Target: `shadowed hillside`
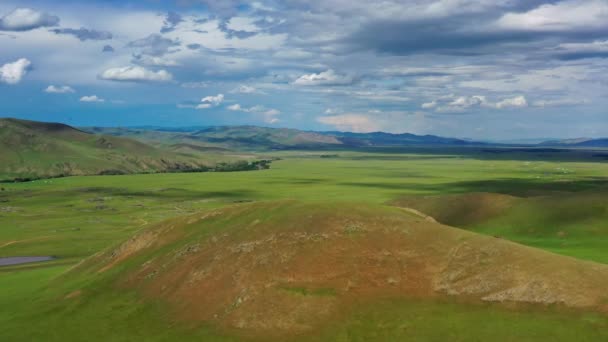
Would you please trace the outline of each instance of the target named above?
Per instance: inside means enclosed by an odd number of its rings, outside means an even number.
[[[216,162],[226,158],[215,156],[202,157],[165,151],[135,140],[118,137],[91,134],[60,123],[47,123],[13,119],[0,119],[0,180],[28,179],[74,175],[113,174],[199,170],[213,166]]]
[[[391,202],[395,206],[414,209],[432,217],[443,224],[459,227],[485,234],[507,238],[522,243],[600,262],[608,263],[608,259],[605,252],[605,246],[608,241],[608,228],[606,224],[608,217],[608,197],[599,182],[591,189],[577,192],[551,191],[538,192],[532,196],[520,197],[496,193],[473,193],[427,196],[405,196]]]
[[[412,211],[372,205],[328,204],[302,204],[293,200],[239,205],[170,220],[143,232],[118,246],[90,258],[59,279],[54,287],[72,284],[61,296],[66,305],[93,306],[116,293],[134,291],[144,302],[163,302],[171,319],[190,326],[206,325],[230,334],[266,338],[286,336],[311,336],[330,322],[337,325],[356,308],[364,311],[387,298],[426,301],[430,304],[437,300],[456,299],[463,303],[508,303],[511,310],[527,311],[529,306],[567,308],[604,314],[608,313],[608,296],[604,290],[608,279],[608,266],[556,255],[503,240],[480,235],[441,225]]]

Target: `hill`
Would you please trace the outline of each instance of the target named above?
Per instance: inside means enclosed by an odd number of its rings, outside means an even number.
[[[275,150],[298,149],[351,148],[378,146],[454,146],[483,145],[482,143],[476,143],[460,139],[446,138],[429,135],[421,136],[407,133],[401,134],[395,134],[379,132],[371,133],[325,132],[315,132],[284,128],[272,128],[253,126],[219,126],[199,129],[175,128],[107,128],[95,127],[83,128],[84,131],[127,137],[172,148],[177,145],[186,144],[203,148],[223,148],[235,150]]]
[[[580,138],[576,139],[552,140],[543,142],[539,145],[549,146],[572,147],[576,147],[587,148],[592,147],[601,148],[608,147],[608,138],[595,139],[587,138]]]
[[[441,223],[488,235],[498,236],[514,241],[564,254],[570,254],[568,250],[576,252],[570,255],[606,263],[608,258],[603,250],[608,242],[608,229],[605,223],[608,218],[606,187],[598,184],[591,189],[577,192],[559,192],[543,191],[526,195],[520,194],[516,196],[497,193],[473,193],[427,196],[404,196],[391,203],[401,207],[414,209],[431,216]]]
[[[121,244],[88,259],[54,282],[54,289],[60,289],[54,314],[65,315],[61,312],[77,306],[80,312],[95,311],[120,296],[135,294],[129,312],[139,312],[142,305],[161,307],[171,326],[208,327],[229,335],[282,340],[286,337],[305,336],[311,340],[318,340],[318,332],[340,325],[357,315],[389,301],[415,300],[418,309],[415,321],[407,321],[407,330],[396,328],[391,336],[381,335],[388,328],[381,323],[388,315],[395,321],[406,308],[376,311],[377,315],[365,316],[365,336],[384,336],[386,340],[415,335],[419,322],[442,322],[433,328],[447,334],[454,327],[436,311],[442,304],[468,307],[468,315],[477,311],[481,303],[498,303],[483,310],[492,315],[514,310],[524,317],[526,312],[536,309],[535,322],[545,319],[541,309],[551,305],[553,314],[573,310],[596,313],[603,317],[608,313],[608,298],[604,289],[608,279],[608,266],[553,254],[507,241],[445,226],[410,210],[384,206],[328,203],[304,204],[293,200],[236,205],[169,220],[142,232]],[[521,321],[510,320],[500,322],[503,333],[520,326]],[[543,325],[535,324],[524,338],[536,337]],[[461,339],[480,337],[479,333],[470,331],[457,336]],[[108,315],[106,324],[112,325],[112,317]],[[498,337],[502,331],[492,331]]]
[[[485,145],[484,143],[474,142],[466,140],[453,138],[448,138],[431,135],[417,135],[408,133],[396,134],[381,132],[364,133],[342,132],[325,132],[324,134],[337,137],[343,144],[355,146],[417,146],[421,145],[434,146],[455,146],[478,145]]]
[[[73,175],[112,174],[198,170],[213,166],[222,157],[209,156],[205,159],[199,155],[178,154],[151,146],[136,140],[115,136],[91,134],[67,125],[58,123],[47,123],[7,118],[0,120],[0,180],[27,179]]]

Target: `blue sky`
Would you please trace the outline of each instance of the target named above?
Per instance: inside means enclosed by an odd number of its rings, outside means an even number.
[[[324,130],[404,132],[485,139],[608,137],[608,0],[407,0],[361,1],[357,0],[213,1],[209,0],[85,1],[0,1],[0,115],[81,125],[124,126],[142,125],[179,126],[251,124],[264,126]]]

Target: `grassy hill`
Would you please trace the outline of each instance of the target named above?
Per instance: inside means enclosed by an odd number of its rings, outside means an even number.
[[[412,208],[432,217],[441,223],[511,240],[561,253],[566,250],[573,252],[579,257],[608,263],[608,255],[603,251],[608,241],[608,228],[606,224],[608,217],[608,197],[605,186],[598,186],[593,189],[579,192],[546,192],[530,196],[517,196],[495,193],[473,193],[431,196],[407,196],[391,202],[398,206]]]
[[[62,332],[56,336],[75,340],[88,336],[107,340],[113,337],[194,340],[352,340],[395,340],[453,336],[459,341],[493,339],[533,340],[540,336],[553,340],[601,340],[606,338],[608,303],[605,286],[608,281],[608,266],[553,254],[499,239],[444,226],[411,211],[386,206],[331,203],[303,204],[295,200],[235,205],[165,221],[116,246],[94,256],[53,281],[47,291],[51,315],[41,315],[40,324]],[[105,317],[101,322],[92,317]]]
[[[104,135],[91,134],[64,124],[10,119],[0,119],[0,180],[39,178],[72,175],[113,174],[194,170],[212,166],[217,162],[229,158],[210,155],[175,153],[157,148],[133,139]]]

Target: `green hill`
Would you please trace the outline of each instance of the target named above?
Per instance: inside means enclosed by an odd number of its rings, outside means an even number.
[[[77,175],[138,173],[143,172],[158,172],[196,170],[212,166],[218,161],[225,161],[231,158],[210,155],[192,154],[182,154],[157,148],[141,142],[127,138],[104,135],[96,135],[59,123],[47,123],[7,118],[0,120],[0,180],[25,179]]]
[[[443,224],[462,228],[484,234],[500,237],[563,254],[567,254],[601,262],[608,263],[608,255],[604,252],[608,239],[608,228],[606,224],[608,217],[608,198],[605,187],[597,186],[593,189],[576,192],[547,192],[525,196],[517,196],[495,193],[472,193],[429,196],[406,196],[393,201],[394,205],[413,209],[430,216]]]

